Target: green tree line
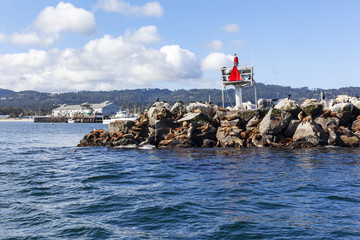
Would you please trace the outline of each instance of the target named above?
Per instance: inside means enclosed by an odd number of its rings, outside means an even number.
[[[135,89],[104,91],[86,91],[59,93],[49,93],[33,91],[23,91],[17,92],[0,88],[0,106],[4,114],[15,113],[13,114],[21,113],[25,115],[42,115],[51,113],[51,110],[63,104],[80,104],[85,102],[92,103],[100,103],[108,100],[126,109],[139,109],[143,110],[150,107],[158,98],[161,101],[166,101],[172,104],[178,101],[182,101],[186,104],[195,101],[213,102],[218,105],[222,106],[222,93],[221,89],[193,89],[185,90],[183,89],[175,90],[152,88],[146,89]],[[300,88],[293,88],[285,86],[258,84],[256,86],[258,99],[262,98],[271,99],[278,99],[285,98],[291,95],[291,99],[300,102],[307,98],[311,98],[320,99],[320,91],[324,91],[328,99],[336,98],[337,95],[344,95],[355,96],[360,95],[360,87],[351,87],[335,89],[310,89],[306,87]],[[224,97],[225,99],[225,106],[229,106],[234,105],[235,101],[233,87],[228,87],[225,91]],[[249,87],[243,89],[243,100],[254,102],[254,87]]]

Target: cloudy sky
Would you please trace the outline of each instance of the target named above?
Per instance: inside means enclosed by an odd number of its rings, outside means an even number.
[[[149,1],[141,0],[82,0],[66,1],[44,0],[0,0],[0,88],[15,90],[34,90],[50,92],[60,92],[84,90],[106,90],[144,88],[161,88],[178,89],[201,88],[221,88],[220,68],[224,66],[232,67],[232,54],[237,51],[241,65],[254,65],[255,78],[257,82],[295,87],[324,88],[334,88],[354,86],[360,87],[360,1],[354,0],[337,1],[333,0],[302,1],[298,0],[250,1],[234,0],[214,1],[170,0]]]

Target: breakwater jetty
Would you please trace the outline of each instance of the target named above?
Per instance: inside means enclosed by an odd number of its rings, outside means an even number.
[[[178,102],[172,106],[165,102],[155,102],[151,108],[140,116],[135,122],[129,121],[117,121],[109,125],[109,131],[99,129],[85,135],[78,146],[87,146],[132,147],[152,146],[158,148],[179,148],[202,147],[206,148],[217,147],[273,147],[306,148],[321,146],[360,147],[360,100],[355,98],[342,102],[308,99],[299,104],[290,99],[283,99],[276,101],[262,99],[258,100],[258,109],[233,110],[222,108],[210,103],[194,102],[188,105]]]

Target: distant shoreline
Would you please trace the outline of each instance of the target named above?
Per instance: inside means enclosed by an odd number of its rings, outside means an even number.
[[[0,122],[34,122],[34,119],[23,118],[23,119],[7,118],[0,118]]]

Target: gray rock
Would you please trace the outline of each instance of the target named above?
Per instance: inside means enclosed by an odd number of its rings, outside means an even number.
[[[130,145],[137,144],[137,142],[132,138],[121,138],[120,140],[116,141],[115,141],[111,144],[114,146],[121,146]]]
[[[237,114],[241,120],[245,123],[249,121],[254,117],[260,118],[260,114],[259,110],[253,109],[245,109],[243,110],[239,110]]]
[[[196,145],[201,147],[202,146],[205,144],[204,142],[206,139],[215,141],[215,146],[216,144],[216,137],[217,129],[211,125],[210,124],[205,132],[202,128],[197,128],[194,130],[191,138],[192,140]]]
[[[338,141],[338,135],[335,130],[336,129],[330,128],[328,128],[329,134],[328,144],[331,145],[336,145]]]
[[[360,131],[360,119],[356,120],[352,123],[352,130],[355,131],[353,132]]]
[[[215,146],[216,145],[216,141],[211,139],[204,139],[203,141],[203,145],[200,147],[205,148],[211,148]]]
[[[217,130],[216,137],[222,147],[242,147],[244,146],[244,142],[240,137],[239,135],[241,130],[236,128],[223,127],[219,127]]]
[[[310,142],[303,140],[299,140],[294,142],[288,146],[293,149],[301,149],[312,148],[316,146],[317,145],[314,145]]]
[[[178,135],[180,136],[176,136],[174,139],[168,140],[164,140],[160,141],[158,147],[161,148],[190,148],[195,146],[196,145],[192,142],[191,138],[186,135]]]
[[[110,134],[113,133],[120,132],[124,133],[128,133],[130,129],[134,126],[135,126],[135,122],[131,121],[115,121],[110,123],[108,129]]]
[[[321,118],[323,117],[319,117],[314,120],[314,121],[321,126],[324,131],[324,132],[329,133],[329,129],[336,129],[340,126],[340,122],[339,118],[335,117],[329,117]]]
[[[212,119],[209,117],[210,116],[205,114],[196,112],[190,112],[186,114],[181,119],[177,120],[177,122],[181,122],[185,121],[193,123],[195,125],[205,125],[212,122]]]
[[[186,113],[186,106],[181,102],[176,102],[172,107],[170,110],[171,113],[175,116],[177,116],[181,114],[182,113]]]
[[[299,106],[306,115],[315,116],[321,113],[322,111],[322,104],[315,99],[307,99]]]
[[[157,108],[165,108],[170,111],[171,110],[171,106],[166,102],[162,102],[164,101],[160,102],[155,102],[152,106],[152,107]]]
[[[327,111],[330,110],[331,107],[336,104],[335,100],[331,99],[332,100],[321,100],[320,102],[322,106],[323,111]]]
[[[224,120],[220,121],[220,126],[223,127],[241,127],[242,125],[242,121],[239,119],[235,119],[233,120]]]
[[[304,140],[316,146],[326,144],[328,139],[325,133],[321,127],[321,126],[315,123],[307,122],[301,122],[297,128],[293,136],[294,141]]]
[[[188,112],[192,112],[196,110],[197,109],[201,111],[201,113],[205,114],[211,117],[215,114],[217,110],[217,106],[216,106],[209,104],[197,102],[193,103],[190,103],[186,108],[187,113]]]
[[[261,139],[262,144],[266,145],[268,141],[273,142],[274,138],[274,136],[272,135],[263,135]]]
[[[352,99],[351,102],[353,104],[354,108],[353,110],[356,115],[359,115],[360,113],[360,99]]]
[[[360,140],[360,130],[355,132],[354,131],[354,135],[358,137]]]
[[[351,117],[353,109],[353,105],[350,103],[338,103],[330,108],[331,112],[332,112],[340,119],[340,123],[344,125],[348,123]]]
[[[287,127],[292,117],[293,116],[289,113],[285,111],[276,109],[271,109],[265,116],[261,122],[259,128],[259,133],[262,135],[276,135],[278,134]]]
[[[246,125],[247,130],[249,128],[251,128],[256,127],[261,121],[261,119],[256,115],[254,116],[250,119]]]
[[[358,137],[354,135],[353,136],[341,135],[340,135],[338,139],[337,143],[339,146],[348,147],[358,147],[360,145],[360,141]]]
[[[165,136],[169,133],[170,130],[177,127],[178,126],[174,121],[173,119],[159,119],[161,120],[156,120],[155,125],[155,141],[159,141],[163,140]]]
[[[156,120],[158,120],[164,118],[171,118],[172,116],[170,109],[171,109],[169,104],[167,103],[161,102],[157,102],[149,109],[148,113],[149,121],[150,126],[154,126]]]
[[[155,124],[154,127],[155,125],[155,130],[163,128],[168,128],[166,129],[175,128],[179,125],[174,122],[174,119],[170,118],[168,119],[164,119],[156,120]]]
[[[337,131],[339,134],[340,135],[354,136],[354,134],[351,129],[350,129],[347,127],[345,127],[341,126]]]
[[[262,99],[262,98],[258,100],[258,108],[262,110],[267,110],[271,109],[274,105],[274,102],[270,99]]]
[[[283,99],[279,101],[274,107],[276,109],[282,110],[290,113],[294,116],[298,116],[296,115],[299,114],[300,110],[301,110],[299,106],[295,101],[288,99]]]
[[[294,134],[297,128],[300,123],[300,120],[299,120],[294,119],[290,120],[289,124],[286,129],[284,133],[284,136],[288,137],[292,137]]]

